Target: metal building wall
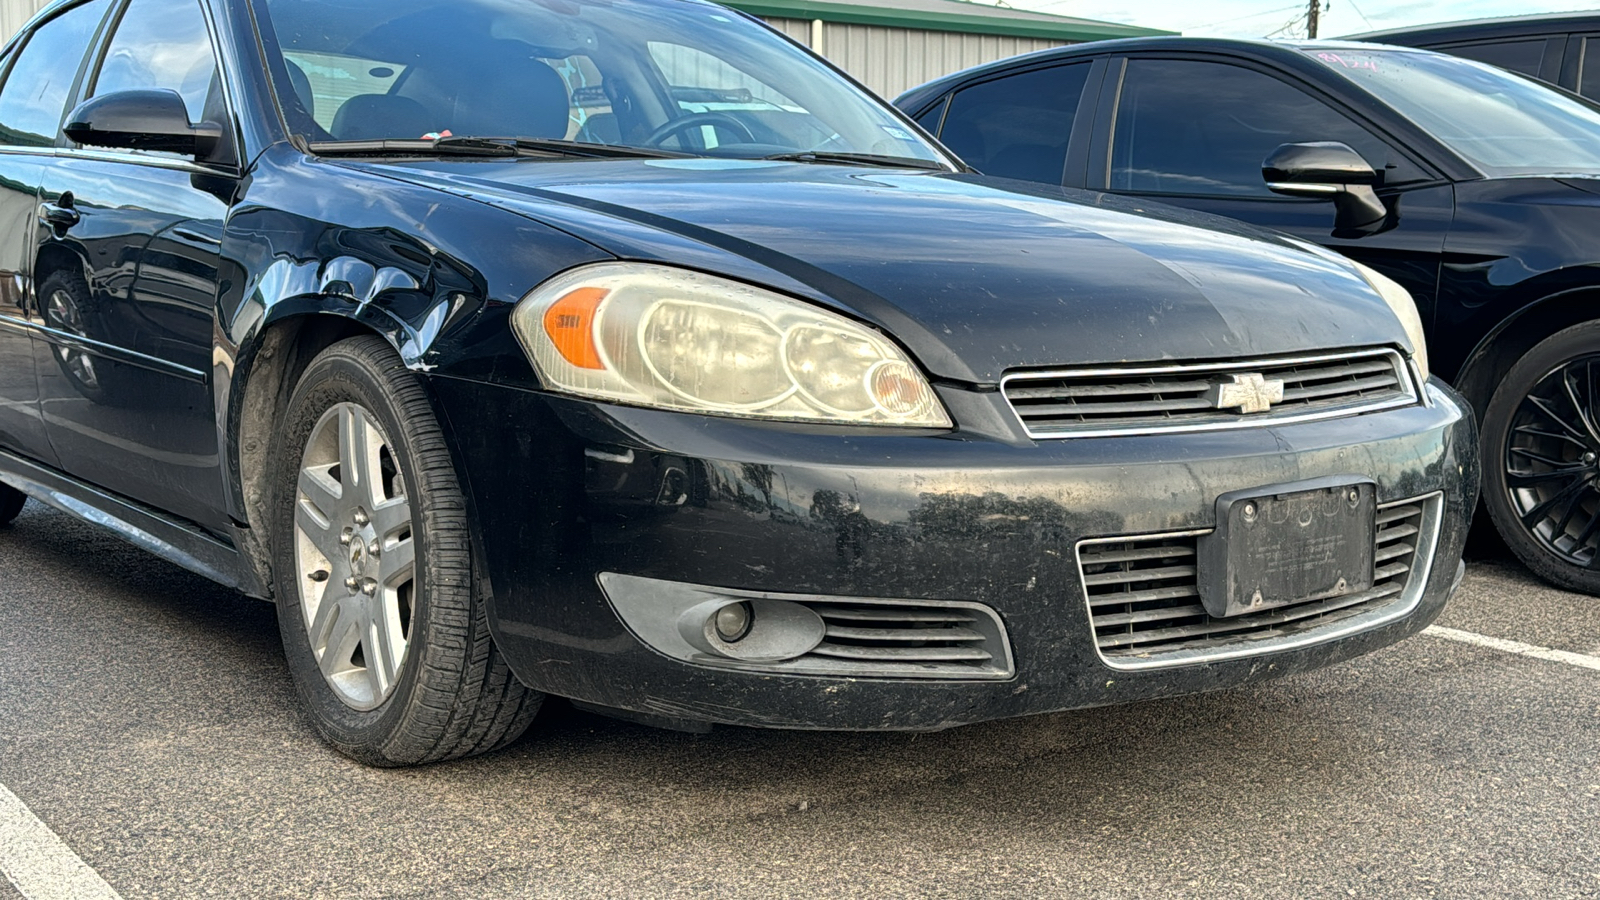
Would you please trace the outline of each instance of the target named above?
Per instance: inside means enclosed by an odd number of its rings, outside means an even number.
[[[1067,42],[1039,39],[825,22],[821,26],[820,42],[814,43],[815,25],[812,21],[774,18],[765,20],[784,33],[819,52],[880,95],[891,99],[908,89],[938,77],[976,65],[1024,53],[1061,46]]]
[[[0,0],[0,43],[10,39],[37,11],[45,6],[48,0]]]
[[[766,22],[778,30],[808,47],[811,45],[812,22],[808,20],[779,18],[764,18]]]

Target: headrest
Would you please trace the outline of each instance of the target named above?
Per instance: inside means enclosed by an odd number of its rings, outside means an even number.
[[[448,123],[438,122],[426,108],[416,101],[403,96],[383,94],[368,94],[351,97],[339,110],[335,117],[331,131],[338,140],[419,139],[425,135],[448,127]]]

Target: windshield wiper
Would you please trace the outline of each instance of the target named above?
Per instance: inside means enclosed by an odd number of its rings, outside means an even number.
[[[816,151],[812,150],[777,154],[760,157],[765,160],[823,164],[855,165],[867,167],[924,169],[929,170],[942,170],[947,167],[936,161],[916,158],[845,152]]]
[[[681,158],[690,155],[666,150],[553,139],[463,136],[450,136],[434,139],[390,139],[311,142],[307,146],[313,154],[331,156],[378,156],[445,155],[495,157],[543,156],[597,158]]]
[[[512,157],[523,155],[514,144],[467,138],[446,138],[442,139],[405,139],[349,140],[311,142],[306,145],[311,152],[320,156],[396,156],[441,155],[485,157]]]
[[[546,152],[574,156],[585,156],[599,158],[692,158],[694,154],[657,148],[606,144],[559,139],[518,138],[483,138],[478,140],[508,141],[523,150]]]

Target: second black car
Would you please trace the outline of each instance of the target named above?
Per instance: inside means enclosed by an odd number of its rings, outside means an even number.
[[[1421,307],[1436,373],[1452,381],[1476,407],[1482,420],[1485,503],[1506,542],[1536,573],[1561,586],[1600,594],[1600,244],[1600,110],[1580,98],[1478,62],[1417,50],[1342,42],[1279,43],[1215,39],[1151,38],[1102,42],[1036,53],[959,73],[908,92],[896,102],[969,163],[986,174],[1144,198],[1269,226],[1341,251],[1404,284]]]

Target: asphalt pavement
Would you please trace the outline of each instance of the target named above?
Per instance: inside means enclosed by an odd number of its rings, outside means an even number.
[[[527,737],[495,756],[414,770],[378,771],[349,762],[320,743],[301,714],[281,654],[273,610],[150,557],[90,527],[34,504],[0,537],[0,781],[120,898],[847,897],[1600,897],[1600,671],[1425,635],[1317,673],[1215,694],[973,726],[935,734],[829,734],[720,728],[708,735],[683,735],[612,721],[552,702]],[[1600,601],[1547,588],[1508,559],[1477,559],[1441,624],[1467,632],[1600,658]],[[37,899],[0,880],[0,900]]]

